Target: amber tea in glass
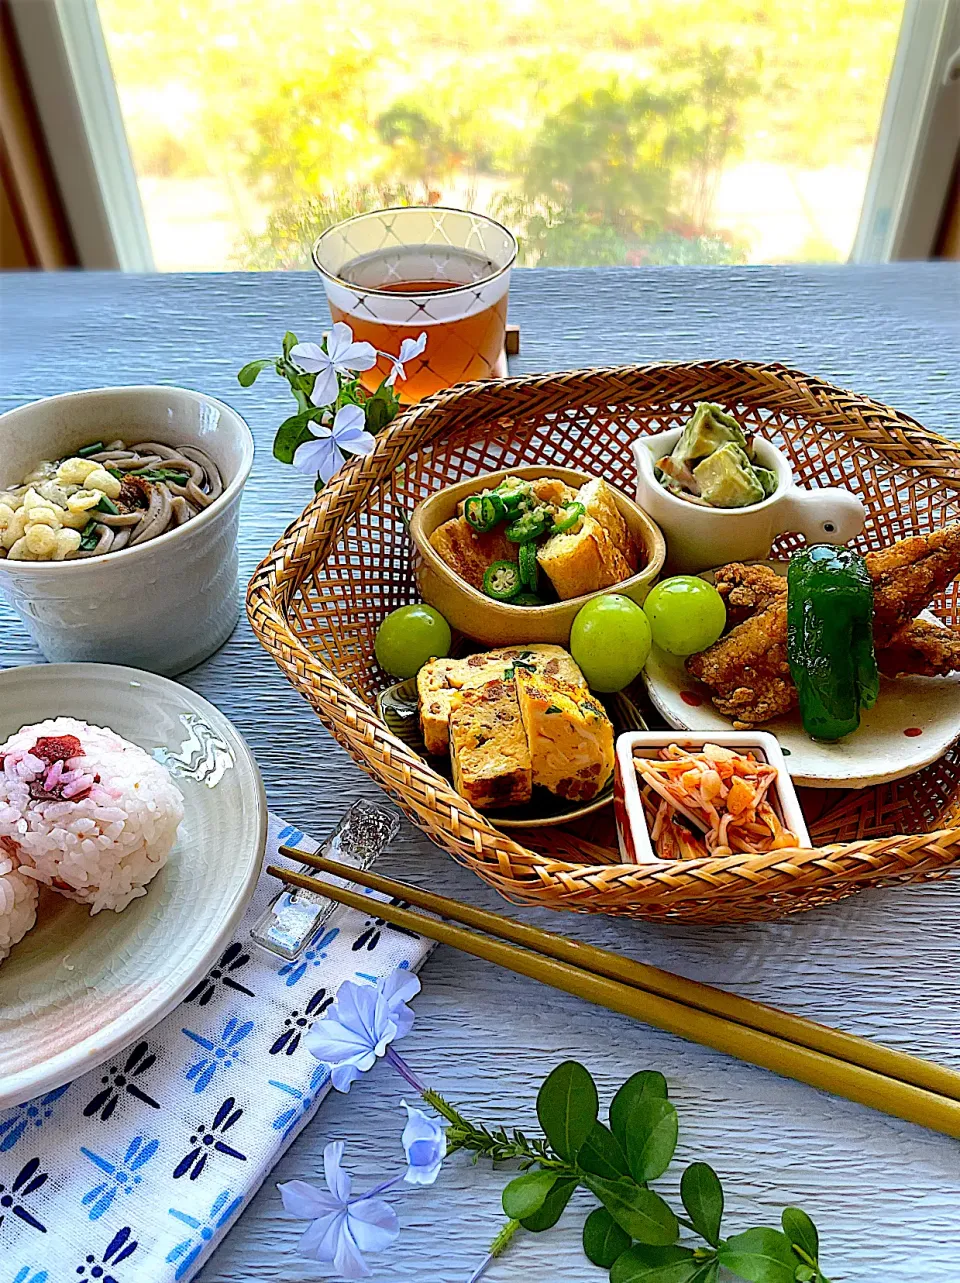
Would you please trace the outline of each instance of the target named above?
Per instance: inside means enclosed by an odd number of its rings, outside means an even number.
[[[402,207],[358,216],[325,231],[314,246],[313,259],[323,279],[333,320],[348,323],[358,341],[368,341],[379,351],[398,355],[403,339],[427,335],[426,351],[406,366],[407,379],[396,384],[401,399],[409,403],[461,381],[493,377],[502,372],[510,268],[516,255],[516,243],[510,232],[490,218],[464,211],[432,207]],[[373,391],[390,371],[391,362],[381,357],[377,366],[361,375],[364,386]]]

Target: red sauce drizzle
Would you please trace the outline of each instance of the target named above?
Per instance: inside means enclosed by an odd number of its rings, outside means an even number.
[[[922,728],[918,727],[911,727],[904,730],[904,735],[911,738],[918,737],[923,734]]]
[[[697,692],[684,690],[680,692],[680,697],[684,703],[691,707],[700,707],[703,703],[703,697]]]

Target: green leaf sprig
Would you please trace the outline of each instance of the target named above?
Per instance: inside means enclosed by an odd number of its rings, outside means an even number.
[[[681,1173],[680,1192],[685,1215],[679,1215],[649,1185],[664,1174],[674,1159],[680,1122],[662,1073],[647,1070],[632,1074],[610,1101],[606,1124],[600,1120],[598,1089],[587,1069],[576,1061],[565,1061],[546,1076],[537,1097],[537,1113],[544,1137],[529,1137],[519,1130],[493,1129],[470,1122],[438,1093],[425,1089],[423,1098],[448,1120],[447,1150],[463,1149],[497,1162],[516,1159],[522,1171],[503,1189],[502,1204],[508,1222],[498,1236],[490,1256],[499,1255],[519,1227],[543,1233],[557,1224],[576,1188],[588,1190],[600,1203],[589,1213],[583,1227],[583,1250],[592,1264],[609,1271],[610,1283],[717,1283],[721,1267],[748,1283],[830,1283],[819,1264],[819,1235],[808,1214],[792,1206],[782,1212],[781,1229],[761,1226],[723,1237],[724,1195],[719,1177],[706,1162],[693,1162]],[[701,1241],[694,1246],[678,1242],[681,1228]]]
[[[263,371],[272,367],[278,376],[286,380],[297,405],[297,412],[280,424],[274,439],[273,454],[280,463],[292,465],[297,449],[312,437],[310,424],[330,421],[338,410],[347,405],[358,405],[364,412],[365,430],[374,435],[382,431],[399,413],[400,401],[393,386],[383,381],[374,393],[368,393],[357,378],[340,375],[338,396],[331,405],[320,407],[314,405],[311,400],[317,377],[316,373],[305,373],[296,366],[289,354],[299,341],[295,333],[287,331],[282,338],[282,355],[253,360],[242,367],[237,376],[239,384],[245,388],[252,386]],[[324,484],[318,478],[317,491]],[[320,344],[326,351],[325,340]]]

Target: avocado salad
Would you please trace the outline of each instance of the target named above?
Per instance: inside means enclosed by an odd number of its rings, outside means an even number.
[[[699,402],[672,452],[655,463],[655,473],[658,480],[670,493],[695,504],[725,509],[740,508],[759,503],[774,493],[778,483],[776,472],[756,464],[752,437],[746,435],[734,417],[716,404]]]

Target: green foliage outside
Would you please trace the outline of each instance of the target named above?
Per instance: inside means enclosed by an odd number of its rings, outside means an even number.
[[[215,176],[253,193],[268,212],[266,228],[236,247],[237,262],[253,267],[303,267],[309,242],[328,223],[376,205],[436,199],[452,186],[460,198],[501,216],[521,237],[523,262],[550,265],[744,261],[747,249],[715,222],[714,197],[723,167],[740,158],[812,169],[840,163],[873,143],[903,9],[895,0],[807,0],[800,6],[765,0],[599,0],[586,8],[558,0],[425,0],[406,8],[372,0],[332,0],[319,6],[291,0],[99,0],[138,173],[168,177]]]

